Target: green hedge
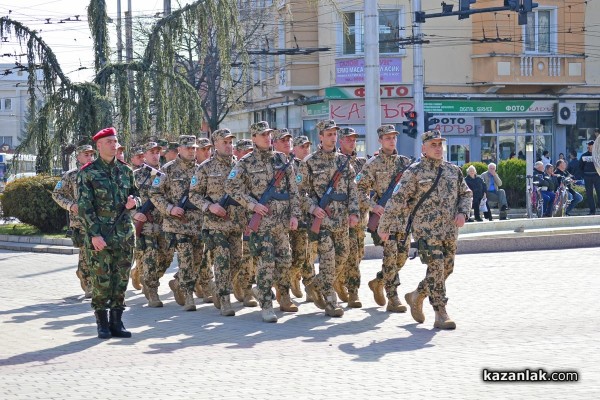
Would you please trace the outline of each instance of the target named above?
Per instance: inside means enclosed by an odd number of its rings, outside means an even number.
[[[56,204],[52,198],[51,193],[57,183],[61,178],[44,175],[37,175],[39,176],[18,179],[6,185],[5,191],[0,199],[2,206],[3,215],[5,218],[12,217],[16,218],[23,223],[35,226],[43,233],[56,233],[61,232],[66,225],[67,220],[66,211]]]
[[[469,162],[471,163],[467,163],[462,166],[462,170],[463,176],[467,177],[467,169],[472,165],[476,168],[477,174],[477,175],[481,175],[482,173],[487,171],[487,164],[483,162]]]

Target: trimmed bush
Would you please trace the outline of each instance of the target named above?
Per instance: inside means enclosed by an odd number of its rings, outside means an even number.
[[[525,207],[526,203],[526,181],[525,177],[526,173],[526,161],[518,159],[501,160],[497,167],[497,172],[502,181],[502,187],[506,193],[508,203],[510,207]]]
[[[39,176],[18,179],[7,185],[1,199],[4,218],[13,217],[24,223],[34,226],[44,233],[57,233],[62,231],[66,224],[66,211],[56,204],[52,198],[51,193],[57,183],[61,178],[44,175],[37,175]]]

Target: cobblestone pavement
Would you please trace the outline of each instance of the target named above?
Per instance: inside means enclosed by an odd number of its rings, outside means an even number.
[[[395,397],[405,394],[427,398],[479,399],[484,398],[521,399],[535,396],[546,399],[597,398],[600,394],[600,318],[598,297],[600,248],[458,256],[454,274],[448,279],[449,315],[458,323],[457,331],[433,330],[433,312],[426,302],[426,323],[417,325],[408,314],[389,314],[376,305],[365,282],[361,288],[362,309],[348,309],[341,319],[328,318],[312,304],[301,302],[299,314],[281,314],[279,324],[262,324],[258,309],[244,309],[235,301],[236,317],[221,317],[213,305],[199,303],[197,312],[184,312],[175,303],[164,276],[159,292],[166,305],[161,309],[147,309],[144,297],[137,291],[128,291],[128,309],[124,315],[125,325],[134,333],[133,339],[98,340],[89,300],[83,300],[75,272],[77,256],[0,251],[0,399],[130,399],[145,398],[254,399],[270,397],[281,399],[355,399]],[[482,368],[501,370],[543,369],[547,371],[574,370],[580,374],[578,383],[483,383]],[[401,294],[413,290],[424,275],[425,267],[412,259],[401,272]],[[363,283],[372,278],[382,261],[373,260],[362,263]]]

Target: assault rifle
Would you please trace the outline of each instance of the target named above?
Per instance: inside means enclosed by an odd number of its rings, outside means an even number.
[[[382,195],[380,199],[377,201],[377,205],[384,207],[392,196],[394,190],[396,186],[399,182],[404,172],[408,167],[405,167],[396,174],[392,179],[386,190]],[[367,230],[372,233],[376,232],[378,227],[381,216],[373,212],[369,213],[369,218],[367,226]]]
[[[321,198],[319,202],[318,206],[326,212],[328,216],[332,216],[329,207],[332,201],[343,201],[347,199],[347,194],[339,194],[335,193],[338,183],[344,170],[349,162],[350,158],[351,157],[347,157],[345,162],[337,169],[329,182],[324,194]],[[321,225],[323,219],[315,217],[315,218],[310,229],[314,234],[319,234]]]
[[[286,170],[293,161],[294,157],[290,157],[290,160],[286,164],[276,171],[274,176],[270,181],[265,192],[261,196],[258,203],[262,205],[266,205],[271,199],[280,200],[289,200],[289,193],[284,194],[278,193],[276,191],[279,184],[285,175]],[[249,229],[254,232],[257,232],[263,217],[260,213],[255,212],[252,216],[248,225]]]

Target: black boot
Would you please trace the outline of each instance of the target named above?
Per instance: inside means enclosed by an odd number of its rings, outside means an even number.
[[[487,220],[491,221],[493,220],[492,216],[491,211],[486,211],[488,212],[484,212],[484,218],[489,219]]]
[[[110,309],[110,332],[113,337],[125,338],[129,338],[132,336],[130,332],[126,330],[122,322],[122,316],[123,310],[119,309]]]
[[[111,333],[109,329],[109,322],[107,312],[107,310],[98,310],[94,312],[96,318],[98,338],[102,339],[106,339],[111,338]]]

